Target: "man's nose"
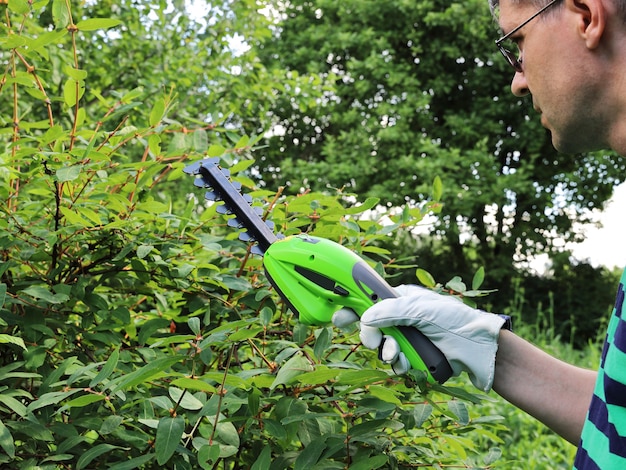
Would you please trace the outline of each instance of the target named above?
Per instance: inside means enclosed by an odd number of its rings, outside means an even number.
[[[512,80],[511,85],[511,90],[514,95],[520,97],[527,95],[530,92],[528,86],[525,76],[523,72],[516,72]]]

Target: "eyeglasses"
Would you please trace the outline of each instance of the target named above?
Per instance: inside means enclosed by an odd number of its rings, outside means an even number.
[[[515,54],[508,49],[502,46],[502,43],[508,39],[514,34],[553,5],[560,0],[552,0],[529,18],[518,26],[502,37],[495,41],[496,46],[498,47],[501,53],[507,61],[516,71],[520,73],[523,71],[522,64],[522,60]]]

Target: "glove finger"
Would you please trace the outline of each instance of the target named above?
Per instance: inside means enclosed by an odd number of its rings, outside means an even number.
[[[398,356],[401,352],[400,346],[394,338],[388,335],[384,335],[383,342],[380,348],[380,359],[384,362],[388,364],[392,364],[397,360]]]
[[[429,295],[426,293],[433,292],[428,289],[424,287],[416,285],[410,284],[403,284],[395,287],[394,290],[399,296],[417,296],[421,294]]]
[[[346,308],[342,308],[333,314],[332,318],[332,322],[336,327],[341,328],[345,328],[349,326],[354,323],[359,321],[359,317],[353,310]]]
[[[413,297],[401,297],[397,298],[391,298],[385,299],[375,304],[366,310],[360,319],[362,326],[365,325],[369,327],[380,328],[402,325],[411,325],[416,326],[416,323],[419,323],[419,319],[406,314],[411,310],[414,299]]]
[[[379,328],[375,328],[369,327],[365,325],[361,325],[360,336],[361,341],[364,346],[370,349],[376,349],[380,346],[383,339],[383,335]]]
[[[400,352],[396,361],[392,365],[392,369],[396,375],[403,375],[407,373],[411,368],[410,364],[404,353]]]

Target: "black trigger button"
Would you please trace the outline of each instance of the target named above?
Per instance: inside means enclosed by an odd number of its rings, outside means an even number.
[[[349,291],[342,287],[338,285],[335,285],[333,289],[333,293],[343,296],[345,296],[344,297],[349,295]]]

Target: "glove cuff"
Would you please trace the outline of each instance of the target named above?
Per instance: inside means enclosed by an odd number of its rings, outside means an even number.
[[[498,314],[498,316],[499,316],[505,320],[505,321],[501,328],[507,330],[512,331],[512,321],[511,316],[503,314]]]

